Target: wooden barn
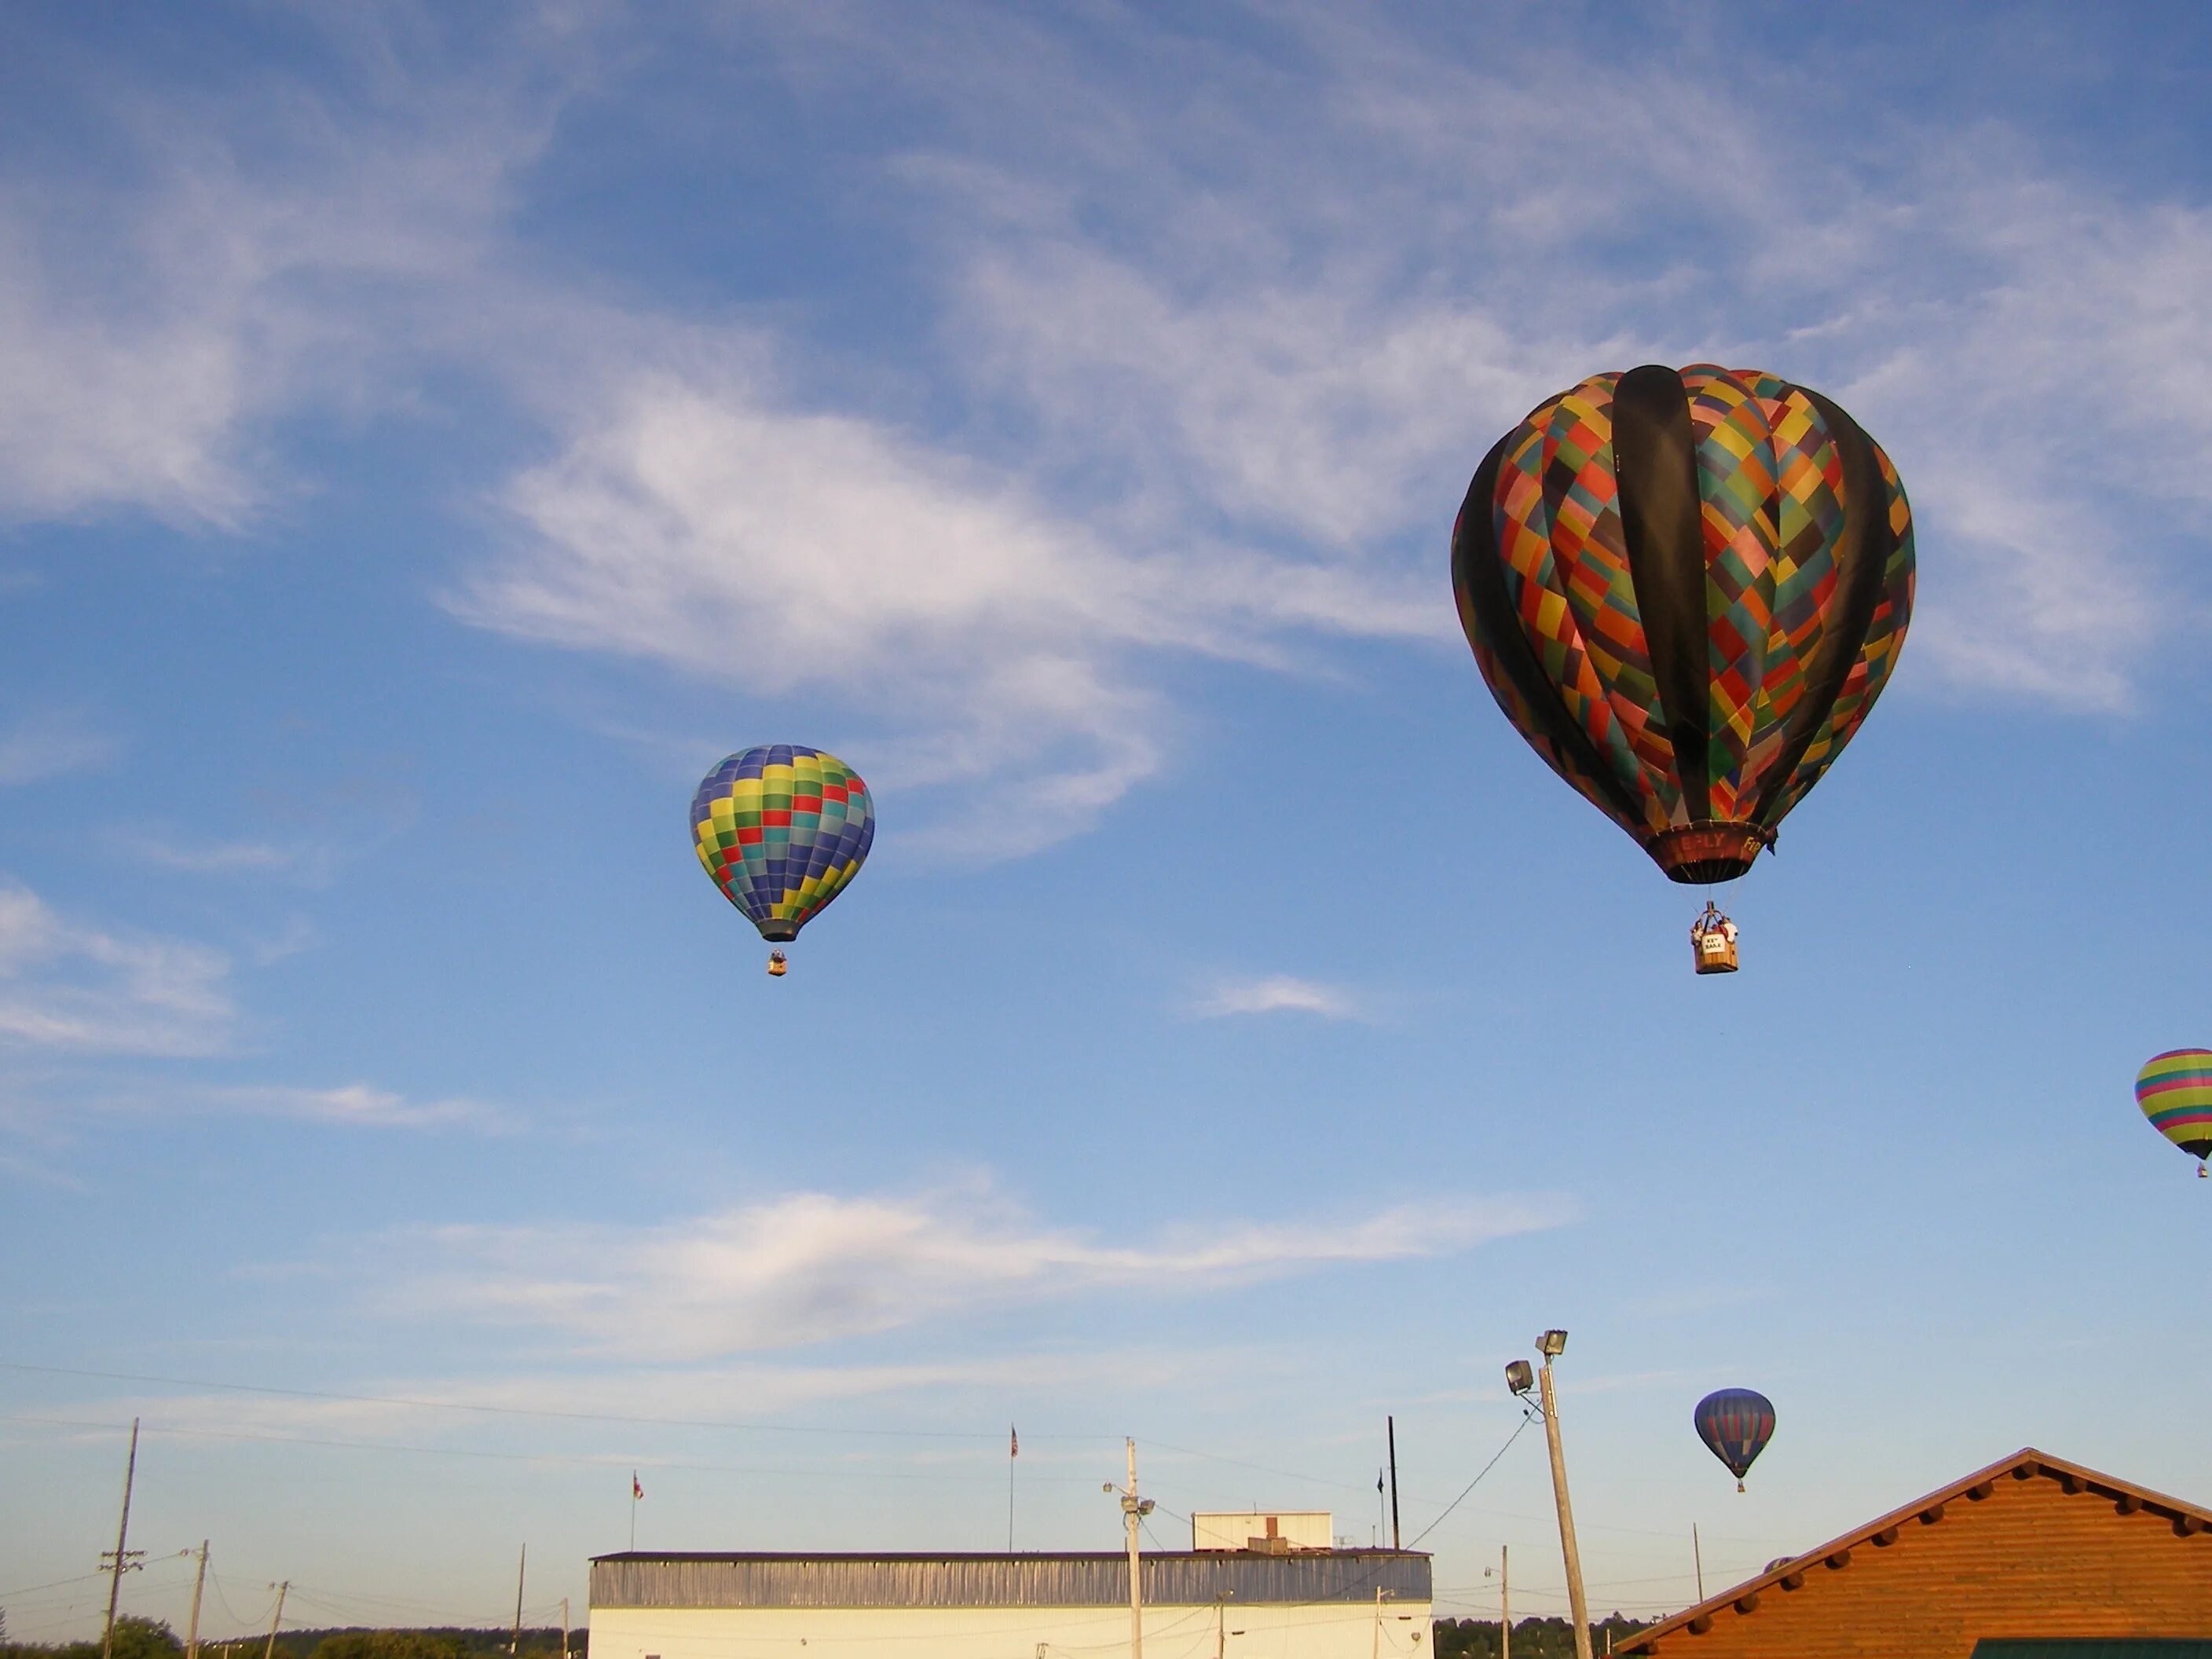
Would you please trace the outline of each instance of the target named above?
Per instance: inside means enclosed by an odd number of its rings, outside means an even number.
[[[2028,1448],[1765,1572],[1638,1634],[1620,1651],[1661,1659],[2212,1659],[2212,1511]]]

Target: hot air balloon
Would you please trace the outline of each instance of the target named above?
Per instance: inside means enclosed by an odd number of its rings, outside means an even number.
[[[2147,1062],[2139,1072],[2135,1088],[2137,1103],[2153,1126],[2179,1148],[2200,1159],[2198,1176],[2207,1176],[2206,1159],[2212,1157],[2212,1052],[2201,1048],[2185,1048],[2160,1054]]]
[[[1679,370],[1654,364],[1594,377],[1542,404],[1492,448],[1475,473],[1453,532],[1453,571],[1460,617],[1486,682],[1506,716],[1553,770],[1632,836],[1674,881],[1711,884],[1741,876],[1857,730],[1893,670],[1909,622],[1916,570],[1910,507],[1891,461],[1846,413],[1822,395],[1762,372],[1698,364]]]
[[[1699,1437],[1711,1452],[1737,1477],[1739,1492],[1745,1491],[1743,1479],[1772,1436],[1776,1423],[1775,1410],[1765,1396],[1749,1389],[1727,1389],[1710,1394],[1698,1402],[1693,1412],[1693,1422]]]
[[[861,779],[827,751],[791,744],[757,745],[727,757],[702,780],[691,804],[690,820],[696,856],[715,884],[770,944],[786,943],[849,884],[867,855],[876,828],[872,800]],[[781,977],[787,964],[781,949],[771,951],[768,972]]]

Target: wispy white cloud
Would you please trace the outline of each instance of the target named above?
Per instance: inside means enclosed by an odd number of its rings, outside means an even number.
[[[0,881],[0,1045],[61,1054],[188,1057],[219,1054],[231,1046],[237,1023],[227,955],[202,944],[142,933],[118,933],[68,921],[19,884]]]
[[[345,832],[356,838],[349,847],[337,840],[246,838],[198,841],[156,825],[140,827],[129,835],[114,834],[108,838],[135,863],[202,877],[277,879],[297,886],[319,887],[329,884],[339,865],[369,843],[388,838],[406,809],[401,803],[386,803],[382,809],[389,822],[379,823],[374,811],[365,811],[345,821]],[[295,922],[290,932],[296,935],[300,924]]]
[[[134,855],[145,863],[191,873],[229,873],[281,872],[295,868],[304,856],[300,851],[258,842],[234,842],[191,845],[161,836],[134,844]]]
[[[1342,1224],[1215,1223],[1174,1230],[1141,1244],[1104,1243],[1072,1229],[1043,1226],[975,1190],[898,1200],[799,1193],[707,1216],[649,1226],[446,1227],[415,1241],[438,1265],[401,1273],[390,1293],[394,1306],[550,1328],[595,1352],[682,1360],[816,1342],[939,1321],[963,1311],[1118,1288],[1189,1293],[1344,1265],[1429,1256],[1468,1249],[1485,1240],[1556,1224],[1559,1209],[1512,1196],[1447,1208],[1392,1209]],[[388,1266],[405,1241],[379,1255]]]
[[[892,726],[846,756],[903,788],[961,783],[970,810],[935,836],[973,857],[1018,855],[1079,830],[1159,764],[1163,704],[1133,666],[1143,652],[1174,651],[1270,661],[1285,626],[1364,633],[1438,632],[1433,607],[1361,588],[1338,570],[1231,547],[1164,546],[1156,534],[1110,535],[1055,511],[1021,480],[868,420],[793,407],[757,366],[732,359],[718,372],[641,374],[594,401],[590,423],[558,459],[514,480],[507,500],[527,532],[499,565],[479,573],[452,601],[466,619],[531,638],[672,662],[694,674],[781,696],[830,692]]]
[[[1553,52],[1534,38],[1472,58],[1376,15],[1309,7],[1279,12],[1281,58],[1212,62],[1200,111],[1120,107],[1109,142],[1028,160],[963,133],[965,149],[900,164],[939,212],[931,222],[950,271],[954,337],[992,384],[1030,404],[1064,449],[1106,455],[1188,523],[1229,515],[1249,537],[1288,536],[1380,592],[1401,577],[1394,538],[1443,522],[1487,442],[1538,396],[1600,368],[1713,357],[1778,368],[1841,396],[1897,457],[1921,516],[1924,581],[1911,665],[1966,688],[2092,709],[2123,705],[2142,653],[2206,609],[2176,529],[2205,523],[2212,421],[2191,392],[2212,365],[2212,293],[2188,276],[2212,254],[2212,213],[2203,203],[2130,196],[2047,171],[2018,129],[1910,123],[1856,160],[1774,132],[1762,109],[1828,95],[1779,60],[1739,65],[1771,95],[1706,104],[1694,127],[1659,118],[1703,73],[1668,50]],[[879,43],[972,108],[1088,107],[1105,94],[1060,43],[1016,33],[997,49],[932,53],[908,36]],[[1606,107],[1606,121],[1559,124],[1540,115],[1573,102]],[[1261,95],[1285,59],[1297,64],[1296,102]],[[1432,547],[1408,573],[1433,576]]]
[[[788,408],[735,370],[713,379],[647,374],[622,388],[561,458],[515,480],[507,501],[529,534],[501,564],[478,575],[453,602],[468,619],[530,638],[670,661],[698,676],[779,694],[833,690],[898,718],[907,732],[890,744],[903,782],[916,785],[989,779],[1002,793],[978,813],[1022,852],[1116,795],[1155,765],[1149,696],[1104,673],[1106,652],[1163,634],[1197,647],[1209,643],[1204,617],[1177,618],[1165,604],[1172,574],[1158,563],[1128,558],[1051,514],[1016,484],[863,420]]]
[[[204,1088],[175,1096],[175,1103],[187,1109],[281,1118],[324,1124],[372,1128],[500,1127],[511,1121],[511,1114],[490,1104],[459,1097],[418,1102],[392,1091],[362,1083],[325,1088],[270,1085]]]
[[[453,583],[455,614],[522,638],[664,664],[690,678],[805,701],[818,732],[888,783],[975,804],[936,838],[984,856],[1017,854],[1076,831],[1172,759],[1177,707],[1164,665],[1197,655],[1296,669],[1334,640],[1452,640],[1439,569],[1449,519],[1479,454],[1530,402],[1591,370],[1652,358],[1758,361],[1841,395],[1897,455],[1922,514],[1926,581],[1905,685],[1926,665],[1959,685],[2096,708],[2124,705],[2139,657],[2203,605],[2172,544],[2177,520],[2202,523],[2212,428],[2190,390],[2203,382],[2212,217],[2201,203],[2134,198],[2051,173],[2017,132],[1900,121],[1877,155],[1849,160],[1764,118],[1831,95],[1789,62],[1743,59],[1735,102],[1702,98],[1705,69],[1687,55],[1536,34],[1483,55],[1455,52],[1384,14],[1279,8],[1262,52],[1124,17],[1111,67],[1048,27],[951,6],[921,19],[828,5],[716,21],[699,51],[775,52],[793,96],[850,109],[894,87],[918,142],[854,165],[923,253],[911,356],[860,367],[809,344],[805,315],[680,319],[534,266],[508,235],[563,97],[598,73],[592,35],[539,15],[517,26],[492,78],[371,21],[349,41],[374,96],[297,89],[255,117],[284,131],[124,88],[109,95],[136,170],[126,180],[0,180],[0,510],[23,517],[128,507],[234,526],[295,487],[269,459],[275,422],[299,408],[405,406],[445,367],[463,363],[545,433],[544,452],[495,489],[518,533]],[[239,871],[278,850],[244,842],[178,855]],[[1595,105],[1612,119],[1559,124],[1550,111]],[[1689,96],[1702,112],[1691,127],[1660,116]]]
[[[1361,1018],[1364,1013],[1358,999],[1340,988],[1284,974],[1261,977],[1224,981],[1206,992],[1194,1004],[1194,1012],[1205,1018],[1286,1012],[1308,1013],[1334,1020]]]
[[[0,787],[21,786],[70,772],[100,767],[112,762],[120,749],[114,738],[92,726],[80,712],[60,711],[22,717],[0,738]]]
[[[562,49],[528,17],[513,32],[514,62],[492,70],[447,62],[432,29],[404,29],[393,12],[326,21],[338,83],[158,88],[107,64],[54,88],[106,137],[99,155],[0,168],[0,519],[40,519],[134,509],[191,526],[236,530],[297,487],[270,454],[270,423],[302,408],[358,410],[407,404],[414,368],[451,341],[448,306],[481,267],[517,170],[542,148],[556,88],[532,77],[588,64],[589,52]],[[54,42],[57,65],[73,52]]]

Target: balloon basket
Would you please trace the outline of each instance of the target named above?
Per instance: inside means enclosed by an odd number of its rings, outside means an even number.
[[[1691,931],[1695,973],[1701,975],[1736,972],[1740,967],[1736,927],[1709,901],[1704,912],[1694,921]]]
[[[785,975],[787,971],[787,963],[784,953],[780,949],[770,951],[767,965],[767,972],[770,976],[778,977]]]

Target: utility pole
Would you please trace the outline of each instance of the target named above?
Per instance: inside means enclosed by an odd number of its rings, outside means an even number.
[[[1510,1648],[1511,1622],[1510,1609],[1510,1546],[1501,1545],[1501,1558],[1499,1570],[1501,1594],[1501,1639],[1500,1659],[1510,1659]]]
[[[1395,1446],[1395,1416],[1386,1416],[1389,1478],[1390,1518],[1393,1552],[1401,1549],[1397,1486],[1397,1470]]]
[[[1134,1443],[1133,1437],[1126,1439],[1127,1465],[1127,1486],[1118,1489],[1109,1481],[1104,1484],[1103,1491],[1109,1494],[1119,1493],[1126,1529],[1131,1620],[1130,1659],[1142,1659],[1142,1614],[1139,1526],[1142,1519],[1155,1509],[1154,1500],[1139,1498]]]
[[[1538,1342],[1543,1362],[1538,1370],[1541,1409],[1544,1416],[1565,1562],[1577,1659],[1593,1659],[1586,1602],[1571,1503],[1553,1376],[1553,1360],[1564,1348],[1566,1333],[1561,1329],[1545,1332]]]
[[[208,1540],[204,1540],[198,1555],[198,1568],[191,1605],[185,1659],[197,1659],[198,1644],[198,1633],[204,1589],[206,1576],[209,1552]]]
[[[562,1600],[562,1659],[568,1659],[570,1612],[569,1598],[564,1596]]]
[[[271,1587],[276,1589],[277,1595],[264,1652],[264,1659],[273,1659],[275,1644],[281,1622],[282,1613],[289,1587],[289,1580]]]
[[[523,1606],[525,1573],[526,1570],[526,1543],[522,1547],[518,1570],[518,1586],[513,1637],[510,1646],[511,1659],[518,1659]]]
[[[1693,1561],[1695,1567],[1698,1599],[1700,1603],[1706,1600],[1702,1573],[1701,1551],[1697,1523],[1693,1522],[1692,1530],[1693,1553]]]
[[[101,1659],[112,1659],[121,1578],[125,1571],[135,1569],[134,1555],[143,1556],[143,1553],[127,1551],[127,1533],[139,1431],[139,1419],[134,1418],[131,1427],[118,1540],[110,1569],[112,1578]]]

